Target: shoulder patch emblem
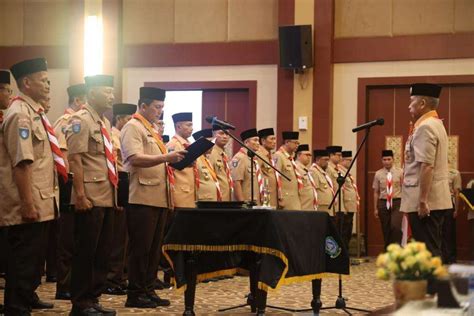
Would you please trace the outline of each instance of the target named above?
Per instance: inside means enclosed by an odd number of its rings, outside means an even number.
[[[232,160],[231,165],[232,163],[232,167],[236,168],[238,166],[239,162],[239,160]]]
[[[73,133],[77,134],[78,133],[81,131],[81,121],[79,120],[73,120],[71,124],[72,125],[72,129]]]
[[[19,136],[23,139],[25,140],[29,138],[30,131],[29,128],[25,127],[19,127]]]

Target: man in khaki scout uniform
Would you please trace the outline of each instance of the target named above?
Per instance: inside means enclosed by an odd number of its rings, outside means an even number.
[[[9,249],[5,285],[5,315],[29,315],[32,309],[43,308],[52,308],[53,304],[45,303],[40,300],[35,292],[41,281],[41,272],[44,266],[46,238],[49,225],[58,215],[57,204],[59,196],[57,177],[57,171],[64,177],[65,173],[64,160],[52,137],[48,137],[47,128],[53,128],[44,114],[44,110],[38,102],[48,96],[50,89],[46,60],[41,58],[22,61],[12,66],[11,71],[17,83],[20,93],[12,102],[5,114],[1,131],[2,147],[0,154],[0,189],[2,202],[0,206],[0,227],[7,227],[7,241]],[[53,149],[57,154],[57,159],[61,166],[57,167],[53,157]]]
[[[252,161],[247,153],[247,149],[242,147],[233,157],[231,163],[231,172],[234,183],[234,200],[239,201],[251,201],[251,165]],[[251,149],[255,151],[259,150],[259,142],[257,130],[254,128],[242,132],[240,135],[242,141]],[[257,205],[261,205],[262,194],[258,179],[259,175],[262,178],[256,158],[254,157],[253,161],[254,165],[253,172],[253,188],[254,200]]]
[[[270,167],[259,159],[259,162],[265,182],[267,187],[266,188],[269,195],[270,200],[270,204],[273,208],[277,209],[279,205],[279,196],[281,193],[281,185],[280,176]],[[265,160],[271,164],[274,164],[273,154],[272,153],[276,147],[276,137],[273,128],[266,128],[258,131],[259,138],[260,142],[260,147],[258,152]]]
[[[212,147],[209,159],[216,173],[217,178],[219,182],[219,186],[222,194],[222,201],[231,201],[232,197],[234,184],[231,173],[230,168],[230,159],[227,155],[225,151],[225,147],[228,143],[230,138],[224,131],[220,129],[216,126],[217,127],[213,127],[213,135],[215,138],[215,146]]]
[[[294,160],[294,154],[299,144],[298,140],[299,132],[285,131],[282,134],[283,144],[274,155],[275,167],[292,181],[289,181],[282,177],[281,180],[281,197],[279,202],[280,208],[288,210],[301,210],[301,205],[299,196],[299,192],[303,187],[302,177],[300,175],[296,167],[296,163]]]
[[[60,179],[60,193],[61,193],[59,210],[61,215],[58,220],[58,237],[57,260],[57,273],[56,292],[55,299],[60,300],[71,300],[70,289],[70,274],[73,251],[74,235],[74,211],[70,204],[70,200],[63,202],[63,196],[69,196],[71,192],[65,193],[61,190],[69,191],[71,183],[65,184]],[[63,114],[54,122],[54,129],[58,139],[59,148],[67,159],[67,150],[66,133],[68,128],[70,128],[69,121],[73,114],[82,108],[86,102],[86,89],[85,84],[78,84],[67,87],[68,99],[68,106]],[[69,172],[69,167],[68,160],[65,159],[67,169]],[[72,182],[72,179],[67,180]]]
[[[116,201],[116,191],[118,180],[115,160],[111,138],[111,126],[104,113],[111,108],[114,100],[113,89],[113,77],[106,75],[97,75],[84,78],[87,88],[87,104],[79,111],[73,115],[70,122],[71,130],[66,136],[69,155],[70,170],[74,175],[73,183],[72,202],[75,208],[75,249],[72,262],[71,273],[71,284],[72,308],[71,315],[96,315],[100,313],[110,315],[115,315],[115,311],[101,306],[98,300],[104,289],[109,265],[109,258],[112,244]]]
[[[195,163],[181,170],[174,170],[174,180],[175,178],[174,188],[172,192],[174,206],[178,208],[196,208],[195,204],[197,191],[196,184],[199,180]],[[176,133],[166,145],[169,151],[178,151],[185,150],[190,144],[187,138],[191,137],[193,130],[192,113],[188,112],[183,113],[177,113],[172,116]]]
[[[222,194],[216,172],[215,171],[209,159],[208,158],[211,152],[212,147],[208,152],[199,157],[196,161],[196,165],[198,169],[199,178],[198,197],[198,201],[222,201]],[[200,131],[196,132],[192,135],[195,140],[197,140],[202,137],[203,137],[209,140],[213,139],[213,133],[212,129],[205,129]]]
[[[127,234],[126,219],[125,211],[119,211],[115,213],[114,235],[112,243],[112,248],[110,258],[110,266],[107,278],[107,286],[103,294],[118,295],[125,295],[127,286],[124,274],[126,255]],[[128,173],[124,171],[121,154],[121,147],[120,138],[121,130],[126,123],[130,120],[137,109],[136,104],[120,103],[113,105],[113,111],[112,142],[117,163],[117,168],[119,177],[118,192],[118,197],[119,201],[128,200]],[[120,196],[126,194],[126,197]]]
[[[158,306],[169,306],[170,302],[157,296],[154,290],[158,267],[161,255],[161,246],[164,234],[168,209],[171,207],[167,163],[179,162],[184,156],[185,151],[177,150],[169,153],[153,126],[154,119],[160,115],[164,106],[165,90],[149,87],[141,87],[138,111],[128,123],[123,128],[121,134],[122,156],[125,168],[130,174],[129,199],[129,205],[126,212],[129,237],[128,275],[129,283],[125,307],[154,308]]]
[[[342,238],[345,243],[348,249],[352,235],[353,227],[354,213],[359,212],[359,202],[360,198],[355,178],[350,174],[348,174],[340,194],[342,194],[342,203],[344,214],[342,230]],[[352,162],[352,151],[342,151],[342,159],[338,166],[342,176],[344,176],[347,172],[349,167]]]
[[[401,187],[403,180],[403,170],[394,166],[393,151],[391,150],[382,150],[382,163],[383,167],[376,172],[374,178],[372,187],[374,191],[373,195],[374,211],[374,216],[380,219],[384,241],[384,250],[390,243],[401,243],[402,235],[401,224],[402,226],[402,213],[400,212],[401,198]]]
[[[4,151],[3,142],[3,135],[1,131],[3,123],[4,116],[4,112],[9,106],[12,94],[12,90],[10,84],[10,72],[5,70],[0,70],[0,150]],[[7,255],[7,249],[6,230],[0,227],[0,273],[5,275],[6,269],[8,253]],[[3,310],[3,305],[0,304],[0,310]]]
[[[445,128],[436,111],[438,107],[441,87],[433,84],[414,84],[411,88],[409,110],[414,122],[413,130],[408,137],[405,148],[405,159],[404,176],[402,190],[401,212],[408,213],[413,239],[425,243],[434,256],[441,256],[442,230],[445,211],[452,208],[451,196],[449,190],[448,157],[448,140]]]
[[[318,199],[318,211],[323,211],[328,212],[330,216],[334,216],[334,210],[329,211],[329,206],[332,200],[335,193],[334,186],[332,182],[331,178],[326,171],[328,167],[329,159],[329,155],[326,149],[318,149],[313,151],[314,161],[310,169],[310,171],[313,177],[317,191]]]
[[[296,162],[298,170],[302,177],[303,181],[303,187],[300,192],[301,210],[317,210],[317,193],[315,183],[313,178],[309,170],[311,164],[311,160],[312,155],[309,149],[309,144],[300,144],[296,151]]]
[[[443,263],[447,264],[451,264],[456,262],[456,220],[458,210],[459,202],[459,194],[462,187],[462,182],[461,175],[459,171],[453,168],[449,168],[449,186],[451,195],[452,205],[452,209],[447,210],[445,213],[442,236],[443,235],[442,245]]]

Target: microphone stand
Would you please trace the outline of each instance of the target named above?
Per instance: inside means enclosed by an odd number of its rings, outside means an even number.
[[[346,178],[348,177],[353,166],[363,146],[366,142],[368,138],[370,131],[371,125],[366,130],[366,132],[362,141],[358,148],[356,153],[347,171],[343,177],[340,173],[337,181],[339,185],[337,190],[329,206],[329,210],[332,208],[337,198],[339,203],[338,208],[338,215],[340,220],[339,225],[339,234],[342,234],[343,219],[343,215],[341,209],[341,191],[342,187],[345,182]],[[346,299],[343,297],[342,290],[343,287],[341,274],[339,274],[338,283],[338,288],[339,292],[334,306],[320,308],[320,310],[331,309],[340,309],[349,315],[352,315],[351,310],[359,312],[370,313],[370,311],[359,308],[347,307],[346,303]]]
[[[246,303],[221,309],[218,310],[218,312],[223,312],[247,306],[251,306],[251,312],[257,312],[257,315],[265,315],[257,310],[257,291],[262,291],[257,288],[257,280],[259,272],[261,260],[260,261],[259,255],[255,254],[251,257],[255,260],[251,263],[250,272],[250,281],[251,293],[247,297]],[[213,124],[220,127],[221,127],[223,132],[234,140],[243,147],[248,150],[247,154],[251,160],[251,201],[247,204],[252,208],[257,204],[254,198],[254,163],[253,158],[256,156],[268,166],[270,167],[281,176],[291,182],[291,179],[285,175],[279,170],[257,153],[246,145],[239,139],[222,126],[217,123]]]

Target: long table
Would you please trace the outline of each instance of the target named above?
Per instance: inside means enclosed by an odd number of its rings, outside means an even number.
[[[232,209],[182,209],[175,212],[172,224],[165,238],[162,249],[174,272],[174,281],[177,288],[185,287],[185,315],[193,315],[196,282],[221,275],[235,274],[240,269],[251,271],[251,291],[256,299],[254,307],[262,314],[265,309],[267,289],[275,289],[285,284],[321,279],[328,274],[349,274],[349,256],[329,215],[325,212],[303,211],[281,211],[257,209],[250,210]],[[313,288],[313,296],[319,291]]]

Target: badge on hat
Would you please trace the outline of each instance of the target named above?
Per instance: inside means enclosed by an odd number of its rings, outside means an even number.
[[[79,120],[73,120],[72,123],[72,130],[74,134],[78,134],[81,130],[81,121]]]

